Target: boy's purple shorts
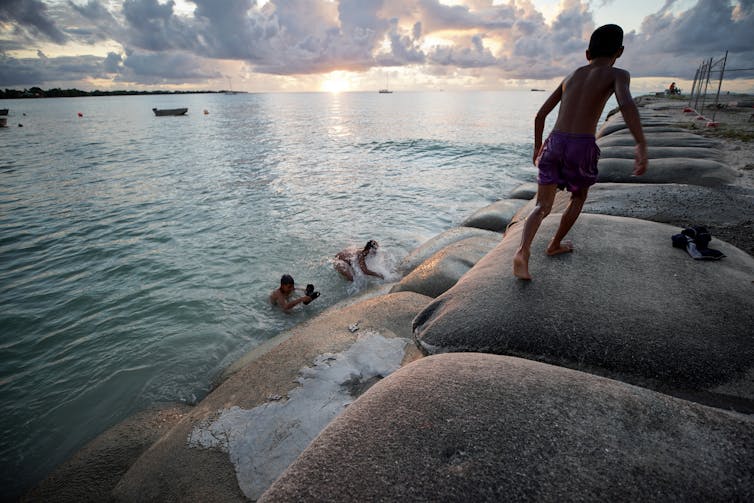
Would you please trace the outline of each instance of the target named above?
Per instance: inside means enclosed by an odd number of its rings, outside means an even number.
[[[557,184],[559,188],[566,188],[571,192],[591,186],[596,182],[598,173],[597,165],[600,155],[600,150],[596,144],[594,135],[588,134],[576,134],[553,131],[546,140],[537,159],[538,174],[537,181],[539,185]]]

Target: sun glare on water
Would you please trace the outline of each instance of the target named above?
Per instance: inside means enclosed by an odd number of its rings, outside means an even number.
[[[347,77],[344,76],[342,72],[332,72],[321,82],[320,87],[321,91],[332,93],[340,93],[350,90],[350,83]]]

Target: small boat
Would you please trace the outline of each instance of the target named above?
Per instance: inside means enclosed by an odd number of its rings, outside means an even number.
[[[153,108],[152,110],[156,116],[176,116],[185,115],[189,109],[187,108],[165,109],[161,109]]]
[[[534,92],[544,92],[545,90],[546,89],[531,88],[531,91]]]
[[[0,116],[7,116],[9,112],[9,109],[5,108],[4,109],[0,109]]]
[[[386,87],[382,89],[379,89],[378,93],[383,94],[392,94],[390,93],[394,92],[389,89],[389,75],[386,75]]]

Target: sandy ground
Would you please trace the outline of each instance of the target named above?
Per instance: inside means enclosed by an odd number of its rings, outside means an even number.
[[[145,411],[135,415],[110,429],[85,446],[24,497],[23,501],[110,501],[110,492],[135,460],[183,417],[188,409],[185,405],[171,405],[163,408]],[[754,101],[753,96],[723,95],[719,107],[713,108],[708,104],[703,113],[710,121],[714,110],[717,127],[706,127],[708,120],[697,120],[697,114],[683,114],[683,108],[688,105],[688,97],[675,98],[646,96],[636,100],[640,105],[667,111],[680,126],[685,127],[705,136],[719,139],[724,145],[724,162],[740,173],[735,183],[720,190],[740,196],[754,198],[754,107],[737,107],[735,102]],[[754,256],[754,214],[741,219],[741,224],[709,227],[713,236],[726,241]]]

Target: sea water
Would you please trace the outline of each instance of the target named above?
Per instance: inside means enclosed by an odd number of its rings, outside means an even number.
[[[376,239],[381,245],[376,267],[395,280],[394,266],[415,247],[507,193],[521,182],[536,180],[531,160],[533,116],[547,95],[533,92],[332,94],[199,94],[0,101],[0,108],[10,108],[7,128],[0,128],[0,465],[4,498],[18,496],[99,433],[137,411],[161,403],[195,403],[206,395],[222,370],[246,352],[285,329],[358,292],[383,283],[380,279],[360,277],[351,285],[333,270],[331,259],[337,251]],[[284,273],[292,274],[299,285],[314,283],[322,297],[287,316],[269,305],[268,296]],[[189,107],[187,117],[154,117],[151,108]]]

